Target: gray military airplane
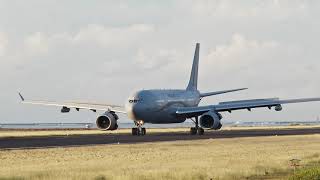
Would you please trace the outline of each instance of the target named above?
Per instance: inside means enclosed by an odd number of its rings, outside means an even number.
[[[190,79],[186,89],[174,90],[140,90],[131,95],[126,102],[124,108],[123,106],[104,104],[76,102],[67,102],[61,103],[50,101],[26,101],[23,96],[19,93],[22,103],[29,104],[35,104],[62,107],[61,112],[65,113],[69,112],[71,108],[75,108],[78,112],[81,109],[88,109],[96,112],[97,110],[105,112],[97,118],[96,123],[97,127],[103,130],[116,130],[118,127],[118,117],[117,113],[122,113],[127,114],[129,118],[133,120],[136,126],[135,128],[132,128],[132,135],[146,135],[146,130],[143,126],[144,123],[160,124],[177,123],[181,123],[190,118],[194,123],[196,127],[191,127],[190,134],[195,135],[195,134],[202,135],[204,134],[204,128],[206,129],[219,130],[222,126],[221,122],[222,116],[219,112],[230,112],[236,110],[246,109],[250,112],[252,108],[266,107],[270,109],[273,107],[275,111],[282,111],[282,104],[307,102],[314,101],[320,101],[320,98],[308,98],[298,99],[280,100],[279,98],[255,99],[235,101],[221,102],[215,105],[198,106],[202,98],[215,95],[248,89],[244,88],[212,92],[202,93],[197,89],[198,75],[199,53],[200,44],[197,42],[194,56]]]

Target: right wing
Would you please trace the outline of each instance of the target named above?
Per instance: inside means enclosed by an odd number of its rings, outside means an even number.
[[[57,102],[53,101],[35,100],[26,101],[24,97],[19,93],[22,103],[27,104],[43,105],[47,106],[51,106],[62,107],[62,110],[65,109],[75,108],[78,112],[80,108],[81,109],[86,109],[91,110],[95,112],[98,110],[105,111],[112,111],[120,113],[126,113],[123,107],[122,106],[106,104],[95,103],[77,102]]]
[[[298,103],[316,101],[320,101],[320,98],[308,98],[296,99],[280,100],[277,98],[271,98],[267,99],[256,99],[246,100],[236,101],[220,102],[220,103],[216,105],[212,105],[195,107],[186,107],[178,108],[176,111],[176,115],[179,116],[188,117],[192,117],[199,116],[209,111],[222,112],[226,111],[230,112],[234,110],[238,110],[245,109],[251,111],[252,108],[267,107],[271,110],[271,107],[276,107],[282,108],[280,104]]]

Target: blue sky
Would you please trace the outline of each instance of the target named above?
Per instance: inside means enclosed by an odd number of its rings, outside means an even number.
[[[1,102],[0,123],[21,122],[94,122],[97,114],[85,111],[78,113],[60,114],[58,108],[20,105],[16,91],[22,91],[27,99],[44,99],[61,101],[76,100],[104,103],[123,104],[129,94],[138,89],[161,88],[185,88],[189,77],[195,42],[201,42],[200,61],[199,88],[201,92],[243,87],[249,87],[246,91],[212,97],[204,100],[201,104],[209,104],[227,100],[275,97],[285,98],[320,97],[319,74],[320,64],[319,59],[320,1],[289,0],[237,1],[225,0],[201,1],[58,1],[29,0],[29,1],[0,0],[0,76]],[[307,120],[314,119],[320,114],[318,102],[285,106],[281,113],[264,109],[254,110],[250,113],[243,111],[223,115],[226,120]],[[124,115],[121,119],[128,119]]]

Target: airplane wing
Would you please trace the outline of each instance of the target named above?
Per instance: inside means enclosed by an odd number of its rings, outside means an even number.
[[[175,112],[177,116],[188,117],[193,117],[201,115],[209,111],[211,111],[222,112],[227,111],[231,113],[231,111],[236,110],[246,109],[250,111],[253,108],[267,107],[271,110],[271,107],[275,107],[275,110],[279,111],[282,109],[281,104],[298,103],[316,101],[320,101],[320,98],[307,98],[297,99],[279,100],[279,98],[271,98],[267,99],[256,99],[246,100],[234,101],[220,102],[220,103],[216,105],[212,105],[195,107],[186,107],[178,108]]]
[[[98,111],[96,110],[103,111],[112,111],[120,113],[126,113],[123,107],[122,106],[106,104],[93,103],[79,102],[61,102],[63,103],[53,101],[33,100],[28,101],[19,93],[22,103],[27,104],[43,105],[47,106],[51,106],[62,107],[61,112],[69,112],[70,110],[70,108],[74,108],[78,111],[81,109],[86,109],[91,110],[94,112]]]

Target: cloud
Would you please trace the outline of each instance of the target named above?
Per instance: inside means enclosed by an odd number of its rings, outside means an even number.
[[[0,32],[0,57],[5,55],[6,53],[7,47],[9,42],[8,38],[6,34],[2,32]]]
[[[25,44],[26,50],[30,55],[34,55],[45,54],[49,52],[49,37],[43,33],[41,32],[37,32],[30,35],[31,36],[26,37],[24,44]]]
[[[158,69],[158,70],[162,68],[164,66],[166,66],[176,61],[178,61],[180,55],[179,54],[176,50],[163,49],[159,49],[155,51],[146,51],[146,49],[139,49],[136,56],[134,61],[138,64],[138,66],[144,69],[153,70]]]
[[[154,27],[152,25],[144,24],[133,24],[128,26],[120,27],[107,27],[100,25],[96,24],[92,24],[85,28],[80,30],[73,38],[75,42],[94,42],[104,47],[108,47],[117,46],[115,47],[131,46],[134,42],[138,41],[141,37],[146,36],[147,33],[150,33],[154,31]]]
[[[209,49],[207,53],[203,55],[203,60],[206,65],[202,70],[205,79],[210,79],[221,86],[227,87],[231,84],[238,87],[244,86],[256,90],[251,95],[262,96],[277,96],[288,97],[301,94],[311,93],[316,94],[316,90],[320,88],[320,86],[315,82],[305,80],[319,75],[319,63],[310,59],[306,61],[305,47],[299,45],[286,43],[273,40],[257,40],[251,39],[241,34],[237,33],[231,37],[231,40],[227,43],[217,45],[213,48]],[[204,88],[209,89],[211,85],[204,83]],[[297,86],[297,82],[304,82],[304,86]]]
[[[280,0],[282,1],[277,0],[246,2],[235,2],[230,0],[216,1],[211,1],[194,1],[192,7],[192,11],[195,15],[216,17],[219,18],[258,18],[278,20],[282,20],[287,19],[294,16],[297,17],[304,16],[309,14],[309,7],[312,3],[308,1],[300,1]]]
[[[25,38],[25,43],[26,51],[32,54],[41,54],[48,53],[51,48],[59,48],[59,45],[64,44],[74,45],[75,46],[81,44],[95,44],[103,48],[122,48],[130,46],[134,44],[147,34],[154,31],[154,27],[152,25],[144,24],[133,24],[128,26],[116,27],[109,27],[101,25],[95,24],[91,24],[86,27],[82,28],[75,34],[64,32],[62,33],[46,34],[42,32],[37,32],[32,34]]]
[[[96,25],[87,25],[74,32],[58,32],[54,33],[42,32],[37,32],[29,34],[23,38],[23,48],[17,50],[17,56],[11,58],[11,71],[11,80],[21,82],[20,86],[37,86],[42,83],[42,86],[37,89],[38,93],[56,91],[52,94],[59,94],[60,98],[70,93],[75,96],[74,89],[78,92],[83,90],[87,92],[92,91],[88,84],[92,84],[96,81],[104,82],[91,85],[96,87],[93,94],[103,94],[100,89],[110,89],[109,84],[118,84],[121,90],[132,91],[122,85],[119,85],[119,81],[124,82],[131,76],[136,75],[136,71],[150,71],[155,68],[159,69],[158,65],[164,65],[173,54],[165,49],[159,52],[151,48],[147,48],[149,45],[144,43],[155,30],[154,25],[142,24],[135,24],[113,27],[95,24]],[[138,53],[140,48],[143,49],[142,53]],[[149,63],[145,62],[151,56]],[[141,58],[143,52],[145,60]],[[131,85],[135,82],[131,80]],[[65,98],[73,98],[69,96]]]
[[[217,68],[228,70],[234,70],[235,67],[240,67],[247,68],[250,63],[250,65],[254,64],[258,64],[262,62],[266,59],[271,56],[272,53],[278,53],[279,49],[281,49],[279,43],[275,41],[260,41],[247,39],[245,36],[235,33],[231,38],[231,42],[228,44],[217,45],[214,49],[211,49],[205,57],[205,61],[210,64],[214,63]]]

